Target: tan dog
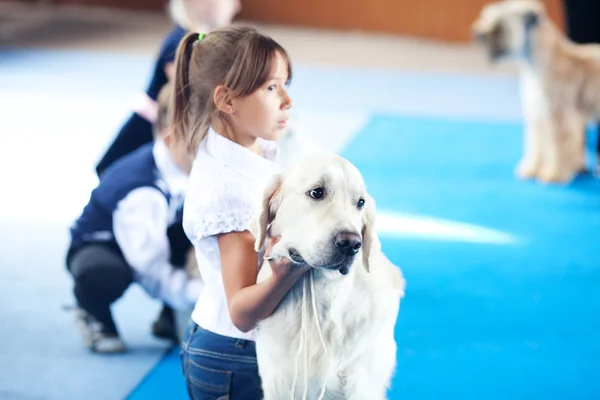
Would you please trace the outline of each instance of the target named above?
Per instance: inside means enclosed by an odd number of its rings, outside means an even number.
[[[473,26],[473,34],[493,62],[506,58],[514,60],[519,64],[521,73],[521,93],[526,127],[525,132],[524,155],[516,171],[521,178],[536,178],[544,182],[570,182],[577,172],[585,169],[585,125],[588,120],[600,118],[600,45],[578,45],[568,40],[549,19],[542,3],[534,0],[506,0],[485,5]]]
[[[256,333],[257,356],[265,400],[294,399],[384,399],[396,364],[396,344],[394,338],[394,328],[405,283],[400,271],[384,256],[374,227],[375,207],[373,199],[368,195],[361,174],[350,162],[336,155],[319,153],[307,156],[293,163],[282,173],[275,176],[264,192],[263,207],[252,219],[250,229],[256,238],[256,251],[264,249],[266,236],[280,237],[270,256],[289,258],[292,262],[311,267],[288,293],[271,316],[259,324]],[[259,274],[259,282],[271,273],[266,262]]]

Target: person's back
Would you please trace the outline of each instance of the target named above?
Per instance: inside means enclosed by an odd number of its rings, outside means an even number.
[[[113,233],[113,225],[112,216],[121,200],[135,189],[146,187],[161,191],[166,197],[170,197],[156,167],[153,155],[154,143],[147,143],[127,156],[120,159],[110,166],[102,176],[97,187],[92,191],[89,202],[85,207],[83,213],[70,229],[72,238],[71,251],[75,250],[80,246],[92,240],[99,243],[104,243],[117,246]]]

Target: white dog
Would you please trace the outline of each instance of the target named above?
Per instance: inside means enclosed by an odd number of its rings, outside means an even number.
[[[273,178],[264,193],[263,208],[251,221],[251,230],[257,239],[256,251],[264,249],[266,236],[282,238],[273,248],[273,257],[287,257],[295,263],[311,267],[284,298],[273,314],[258,325],[256,335],[257,358],[266,400],[293,399],[356,399],[367,400],[384,399],[396,364],[396,347],[394,329],[405,284],[399,268],[390,263],[383,254],[374,227],[375,203],[367,193],[360,173],[350,162],[334,154],[312,154],[301,159]],[[259,275],[259,281],[269,274],[270,270],[266,262]]]
[[[526,124],[524,154],[516,172],[521,178],[536,178],[544,182],[569,182],[577,172],[585,169],[585,124],[588,119],[600,117],[600,45],[578,45],[568,40],[556,27],[549,18],[542,3],[535,0],[504,0],[485,5],[473,26],[474,34],[493,62],[506,58],[515,60],[520,65],[522,102]]]

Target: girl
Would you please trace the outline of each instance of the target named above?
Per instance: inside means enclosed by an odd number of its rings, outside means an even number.
[[[256,280],[261,258],[254,250],[254,238],[247,228],[261,188],[258,183],[277,170],[274,160],[276,149],[273,143],[285,129],[292,103],[286,88],[291,78],[291,65],[287,53],[278,43],[250,28],[230,27],[204,35],[190,34],[183,39],[177,53],[173,118],[174,135],[188,143],[196,154],[184,208],[184,228],[195,249],[200,272],[205,284],[195,307],[182,347],[182,366],[191,399],[261,399],[262,393],[256,358],[253,330],[259,321],[269,316],[284,296],[305,270],[291,266],[288,260],[270,261],[273,272],[271,278],[257,285]],[[271,241],[267,249],[267,255],[275,242]]]
[[[169,10],[171,18],[175,23],[174,27],[164,40],[159,54],[156,60],[151,80],[145,92],[140,95],[133,109],[133,113],[121,129],[96,168],[98,176],[116,160],[143,145],[152,141],[152,124],[156,120],[158,91],[169,81],[173,74],[173,63],[177,46],[185,34],[191,30],[199,30],[205,32],[229,24],[241,8],[239,0],[171,0],[169,4]]]

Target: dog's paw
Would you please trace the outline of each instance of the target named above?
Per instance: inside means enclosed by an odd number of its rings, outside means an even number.
[[[573,167],[573,169],[577,171],[578,174],[586,174],[590,172],[585,159],[581,160],[578,160]]]
[[[546,183],[568,183],[572,180],[574,176],[574,172],[566,170],[546,169],[541,172],[538,178],[541,182]]]
[[[522,162],[516,167],[515,171],[515,175],[519,178],[524,179],[531,179],[535,178],[538,174],[538,171],[535,165],[531,163],[527,162]]]

